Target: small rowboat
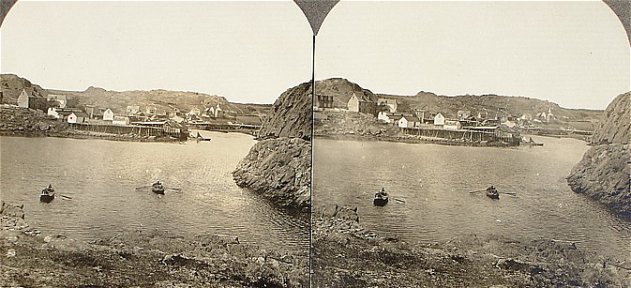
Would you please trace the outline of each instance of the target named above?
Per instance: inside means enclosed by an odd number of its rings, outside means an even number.
[[[378,192],[380,193],[376,193],[373,202],[374,206],[385,206],[388,202],[388,194],[384,192]]]
[[[54,200],[55,196],[55,194],[54,189],[50,188],[45,188],[47,189],[43,189],[40,196],[40,202],[49,203]]]
[[[152,185],[152,192],[157,194],[161,194],[164,195],[165,188],[164,187],[161,183],[157,182]]]
[[[495,200],[499,200],[499,192],[492,186],[486,189],[486,196],[490,198]]]

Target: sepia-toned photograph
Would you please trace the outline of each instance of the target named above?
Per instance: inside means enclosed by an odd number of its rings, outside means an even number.
[[[314,287],[628,287],[631,267],[631,241],[629,177],[629,42],[623,26],[609,7],[603,2],[522,2],[341,1],[331,10],[319,32],[316,47],[316,92],[314,117],[313,186]]]
[[[629,141],[631,126],[631,35],[629,1],[382,1],[328,0],[242,1],[60,1],[2,0],[0,26],[0,287],[631,287],[631,193]]]
[[[2,223],[0,287],[308,287],[309,209],[311,110],[310,78],[312,74],[312,34],[303,13],[294,2],[144,2],[118,1],[40,2],[18,1],[6,16],[1,29],[2,57],[0,128]],[[288,107],[303,108],[287,112]]]

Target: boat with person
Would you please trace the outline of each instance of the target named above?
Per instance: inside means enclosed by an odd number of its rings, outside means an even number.
[[[499,200],[499,193],[495,187],[493,186],[491,186],[486,189],[486,196],[490,198],[495,200]]]
[[[211,141],[211,138],[204,138],[198,131],[196,137],[197,141]]]
[[[164,195],[164,193],[165,189],[163,184],[159,181],[158,181],[153,184],[152,185],[152,192],[157,194],[161,194]]]
[[[387,192],[386,193],[383,187],[382,190],[379,192],[375,193],[375,195],[373,201],[374,206],[384,206],[388,203],[389,199]]]
[[[49,184],[49,186],[41,191],[40,198],[40,202],[49,203],[54,200],[55,196],[55,190],[51,187],[53,186]]]

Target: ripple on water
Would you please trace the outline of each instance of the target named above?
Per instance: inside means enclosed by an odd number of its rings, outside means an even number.
[[[373,142],[341,141],[318,139],[314,140],[314,165],[313,202],[316,207],[338,204],[359,208],[362,223],[371,229],[385,233],[393,233],[410,242],[446,241],[454,237],[463,237],[471,234],[484,235],[499,235],[529,239],[549,238],[566,239],[582,243],[596,252],[612,256],[631,255],[631,223],[617,219],[592,200],[572,192],[564,180],[588,148],[583,141],[549,138],[541,138],[534,141],[547,143],[544,147],[508,149]],[[405,203],[391,201],[386,207],[373,207],[372,196],[382,186],[393,196],[405,199]],[[492,184],[500,191],[501,199],[495,202],[480,192],[471,192],[484,189]],[[510,196],[502,192],[516,193],[515,197]]]
[[[65,234],[72,237],[87,240],[103,237],[111,237],[120,233],[138,230],[157,230],[188,236],[203,234],[214,234],[239,237],[242,242],[281,246],[288,249],[304,250],[308,243],[308,231],[304,228],[306,224],[277,210],[251,192],[237,187],[234,183],[231,173],[239,162],[247,153],[254,142],[251,136],[208,132],[213,141],[201,143],[189,142],[184,144],[162,143],[141,143],[74,139],[1,137],[0,152],[2,156],[0,189],[3,200],[25,204],[26,214],[31,225],[45,232]],[[53,183],[58,193],[70,196],[72,200],[65,200],[59,197],[49,204],[39,203],[38,192],[49,183]],[[167,190],[163,197],[150,192],[148,185],[159,179],[169,188],[177,188],[182,190]]]

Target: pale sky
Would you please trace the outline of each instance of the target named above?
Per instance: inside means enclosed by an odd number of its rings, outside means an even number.
[[[378,93],[413,95],[422,90],[448,95],[493,93],[503,95],[527,96],[553,101],[565,107],[603,109],[615,96],[630,90],[629,45],[623,27],[613,12],[603,2],[493,2],[430,2],[350,1],[341,0],[327,17],[318,35],[316,78],[344,77]],[[94,86],[116,91],[162,89],[218,94],[237,102],[271,103],[285,90],[311,78],[311,30],[304,15],[293,2],[231,2],[168,2],[25,2],[21,0],[10,11],[1,28],[1,72],[20,75],[48,89],[81,90]]]
[[[40,2],[25,2],[19,0],[10,11],[1,28],[1,73],[14,73],[46,88],[83,91],[91,85],[117,91],[163,89],[222,95],[235,102],[272,103],[284,90],[311,79],[311,29],[302,12],[294,2]]]
[[[564,107],[603,109],[618,95],[630,90],[629,44],[623,27],[613,12],[602,1],[582,2],[473,2],[356,2],[340,1],[327,17],[318,35],[317,48],[316,78],[344,77],[376,93],[413,95],[420,91],[428,91],[443,95],[492,94],[533,97],[555,102]]]

